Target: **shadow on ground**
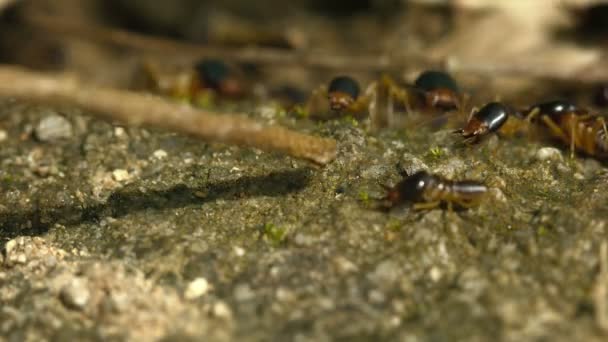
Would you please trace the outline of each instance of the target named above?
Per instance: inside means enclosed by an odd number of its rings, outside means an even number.
[[[112,194],[105,203],[89,206],[66,206],[46,208],[38,205],[36,210],[8,212],[0,214],[0,247],[3,247],[5,242],[17,236],[36,236],[45,234],[53,225],[58,224],[69,226],[90,222],[95,222],[104,217],[121,217],[136,212],[148,209],[173,209],[196,205],[221,199],[230,200],[253,197],[266,196],[276,197],[301,190],[309,183],[312,169],[307,168],[273,172],[265,175],[255,176],[244,176],[235,180],[221,181],[195,188],[180,184],[174,186],[168,189],[144,191],[139,187],[127,187],[119,190]]]

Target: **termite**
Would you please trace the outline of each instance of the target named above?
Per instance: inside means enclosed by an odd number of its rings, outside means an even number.
[[[489,189],[482,183],[477,181],[467,180],[456,181],[447,179],[440,176],[431,174],[425,171],[419,171],[406,177],[395,186],[389,189],[385,198],[386,207],[391,208],[400,204],[411,204],[415,210],[428,210],[433,209],[444,203],[448,205],[448,209],[451,211],[454,205],[464,208],[469,208],[479,204]]]
[[[577,150],[590,156],[602,159],[608,157],[608,131],[606,125],[605,118],[597,114],[578,107],[567,101],[560,100],[537,104],[530,108],[526,117],[526,121],[536,123],[546,128],[549,134],[570,147],[570,156],[574,158],[574,154]]]

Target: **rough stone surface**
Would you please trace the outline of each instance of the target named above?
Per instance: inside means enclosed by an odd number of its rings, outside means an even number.
[[[0,340],[204,340],[208,341],[447,340],[605,340],[596,314],[607,299],[593,295],[598,287],[599,247],[608,237],[608,170],[604,164],[579,157],[556,162],[539,162],[533,155],[551,142],[499,138],[490,147],[483,142],[471,148],[456,148],[451,126],[434,133],[426,127],[373,133],[344,119],[319,124],[292,118],[272,118],[279,123],[340,140],[338,160],[322,168],[275,154],[224,145],[208,144],[174,134],[126,127],[119,135],[112,125],[72,113],[69,120],[82,120],[87,130],[68,137],[60,144],[44,144],[34,139],[2,141],[0,181]],[[486,182],[495,189],[479,207],[453,212],[437,209],[421,212],[400,208],[387,212],[375,209],[375,201],[384,195],[384,186],[401,180],[400,171],[423,169]],[[9,137],[20,135],[28,125],[33,127],[49,112],[32,110],[23,115],[9,115],[19,103],[0,101],[0,120]],[[116,181],[113,170],[129,170],[129,182]],[[51,166],[46,173],[34,172],[28,156],[40,167]]]

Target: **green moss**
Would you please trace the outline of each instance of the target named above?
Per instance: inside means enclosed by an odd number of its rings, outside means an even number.
[[[359,122],[351,115],[348,114],[341,117],[341,121],[346,124],[350,125],[354,127],[358,127],[359,126]]]
[[[403,225],[403,223],[399,220],[392,218],[386,223],[385,228],[391,231],[399,231],[402,229]]]
[[[287,228],[278,226],[272,223],[266,223],[262,229],[265,240],[273,245],[277,246],[284,242],[287,235]]]
[[[205,108],[211,108],[214,106],[215,98],[213,92],[209,91],[202,91],[204,92],[199,92],[192,101],[196,107]],[[189,99],[185,99],[188,101],[189,103]]]
[[[435,147],[430,148],[428,154],[431,159],[439,159],[443,157],[444,153],[443,149],[440,147],[439,146],[435,146]]]
[[[358,194],[358,199],[362,202],[366,204],[367,204],[370,202],[370,198],[369,193],[363,190],[360,190]]]
[[[290,114],[297,118],[301,118],[303,119],[308,118],[310,114],[303,105],[296,105],[291,109]]]

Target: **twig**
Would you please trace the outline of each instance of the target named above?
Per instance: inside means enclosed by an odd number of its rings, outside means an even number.
[[[227,114],[217,115],[185,105],[176,104],[155,96],[126,91],[105,88],[87,87],[74,79],[52,77],[12,67],[0,67],[0,96],[39,101],[65,102],[88,109],[102,118],[119,121],[131,125],[147,125],[191,135],[206,141],[240,145],[257,148],[268,151],[279,151],[295,157],[307,159],[320,164],[326,164],[336,157],[336,140],[307,135],[276,126],[267,126],[239,115],[231,115]]]

